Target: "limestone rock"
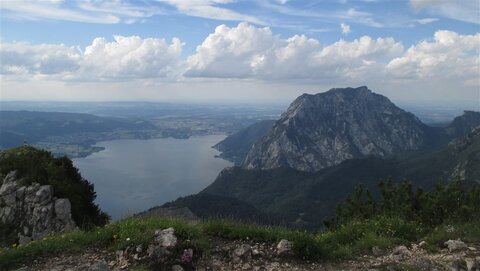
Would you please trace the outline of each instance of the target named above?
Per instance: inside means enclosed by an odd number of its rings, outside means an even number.
[[[426,241],[421,241],[418,245],[419,248],[426,248],[428,244]]]
[[[479,267],[479,266],[475,258],[469,258],[465,259],[465,260],[467,268],[467,271],[477,271]]]
[[[462,250],[463,250],[467,249],[467,245],[463,242],[459,240],[449,240],[444,243],[444,244],[448,249],[451,252]]]
[[[174,233],[175,233],[175,230],[171,227],[163,230],[157,230],[155,233],[155,242],[159,244],[161,246],[167,248],[175,247],[177,243],[177,238]]]
[[[399,246],[395,247],[392,253],[392,255],[398,255],[402,257],[408,257],[412,255],[412,254],[408,249],[407,247],[403,246]]]
[[[236,247],[233,252],[234,256],[245,258],[251,255],[251,246],[246,244],[242,244],[242,245]]]
[[[149,246],[147,250],[147,254],[149,258],[156,262],[162,262],[166,259],[172,254],[171,249],[175,248],[177,244],[177,238],[175,235],[175,230],[171,227],[166,229],[160,230],[156,230],[154,240]],[[193,250],[192,253],[193,256]]]
[[[242,244],[238,246],[233,250],[232,261],[234,264],[238,264],[245,260],[247,261],[251,259],[252,255],[251,246],[246,244]]]
[[[282,255],[287,255],[292,253],[292,249],[293,245],[292,242],[289,241],[285,239],[282,239],[277,245],[276,247],[277,251],[276,250],[277,255],[281,256]]]
[[[52,186],[35,183],[27,186],[20,186],[16,171],[11,171],[4,179],[0,189],[0,222],[14,226],[15,232],[10,234],[17,235],[20,244],[25,244],[33,240],[40,239],[46,236],[56,233],[70,231],[77,228],[71,214],[71,205],[69,199],[55,199]],[[7,246],[12,244],[0,244],[1,245]]]
[[[366,87],[357,88],[332,89],[326,92],[313,95],[305,94],[300,96],[290,105],[288,109],[265,135],[259,140],[253,144],[242,165],[248,169],[270,169],[284,166],[294,168],[298,170],[314,172],[326,167],[336,165],[348,159],[370,156],[387,157],[399,151],[417,150],[430,145],[430,128],[424,124],[412,114],[400,109],[385,97],[374,93]]]
[[[377,257],[379,256],[383,256],[387,253],[386,252],[385,250],[378,247],[379,246],[375,246],[373,247],[372,248],[372,254]]]

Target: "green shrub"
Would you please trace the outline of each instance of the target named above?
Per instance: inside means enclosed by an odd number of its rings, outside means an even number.
[[[479,217],[471,219],[473,220],[465,223],[444,224],[436,227],[429,233],[428,233],[424,239],[425,240],[434,247],[442,247],[444,242],[453,239],[460,239],[467,242],[476,243],[480,242],[480,218]]]
[[[321,244],[322,250],[327,258],[334,258],[350,256],[355,253],[370,251],[372,247],[377,246],[383,248],[416,240],[421,237],[424,232],[423,228],[418,224],[396,217],[378,216],[371,219],[359,219],[340,225],[336,227],[317,234],[317,241]]]
[[[446,223],[453,223],[468,222],[471,218],[480,216],[480,185],[476,184],[467,185],[458,178],[445,185],[440,181],[434,189],[428,192],[418,189],[414,193],[411,182],[406,181],[396,184],[391,179],[386,182],[379,182],[380,198],[376,203],[368,190],[365,191],[361,185],[357,186],[352,196],[349,196],[344,203],[338,205],[335,215],[332,219],[325,221],[326,226],[332,228],[355,220],[370,219],[377,216],[396,217],[422,225],[425,228],[431,228]]]
[[[55,158],[50,152],[36,149],[32,147],[24,146],[8,150],[0,161],[0,173],[5,175],[16,169],[22,181],[21,185],[29,185],[35,182],[44,185],[52,185],[54,190],[54,195],[59,198],[68,198],[71,203],[72,216],[77,225],[84,229],[92,228],[96,225],[103,225],[107,223],[109,219],[108,215],[100,210],[98,206],[94,202],[96,195],[94,190],[94,186],[81,176],[77,168],[74,167],[72,161],[66,157]]]

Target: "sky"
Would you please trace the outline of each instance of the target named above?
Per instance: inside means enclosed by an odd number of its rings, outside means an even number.
[[[480,0],[316,0],[260,0],[256,1],[226,0],[117,0],[106,1],[85,0],[0,0],[0,92],[2,101],[20,100],[65,101],[152,101],[218,103],[286,103],[303,93],[315,93],[338,87],[367,86],[375,92],[385,95],[395,102],[466,107],[480,110]]]

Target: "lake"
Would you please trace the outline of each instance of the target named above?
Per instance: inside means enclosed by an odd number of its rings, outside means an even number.
[[[73,159],[74,164],[80,171],[82,176],[94,184],[97,195],[96,203],[115,220],[134,213],[139,212],[175,199],[179,197],[197,193],[213,182],[221,170],[233,164],[225,160],[213,157],[220,153],[211,147],[226,137],[222,135],[211,135],[184,139],[163,138],[159,139],[141,140],[132,139],[98,142],[95,146],[102,146],[106,149],[83,158]]]

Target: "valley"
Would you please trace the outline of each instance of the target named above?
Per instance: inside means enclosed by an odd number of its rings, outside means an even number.
[[[373,93],[365,87],[360,88],[334,89],[315,95],[303,95],[296,99],[275,123],[268,121],[258,123],[239,131],[214,146],[223,152],[220,156],[235,162],[237,167],[223,170],[214,182],[198,194],[181,198],[164,205],[165,208],[186,207],[202,218],[228,216],[265,223],[279,224],[299,229],[318,229],[328,217],[334,214],[336,206],[351,194],[356,185],[361,184],[378,197],[378,182],[390,180],[396,181],[409,180],[415,189],[420,188],[426,191],[433,189],[439,181],[447,182],[459,178],[470,184],[480,184],[480,150],[480,112],[466,111],[443,127],[428,126],[413,115],[397,107],[385,97]],[[229,202],[236,207],[226,210],[218,209],[215,202]],[[250,210],[251,214],[246,211],[240,213],[236,210]]]
[[[438,271],[480,271],[480,0],[324,0],[260,0],[0,0],[0,271]]]
[[[466,111],[448,123],[430,126],[420,121],[416,116],[397,107],[386,98],[364,87],[331,90],[319,94],[299,96],[278,119],[272,111],[243,112],[227,115],[195,112],[194,116],[133,116],[126,117],[98,116],[85,113],[2,111],[2,143],[24,137],[47,150],[38,150],[30,146],[19,146],[0,152],[0,175],[5,176],[0,187],[0,239],[2,246],[14,242],[14,249],[0,250],[0,267],[24,265],[33,268],[56,268],[56,263],[47,261],[30,266],[21,252],[38,257],[35,243],[48,244],[50,253],[59,255],[64,266],[80,264],[62,252],[90,248],[95,243],[99,258],[94,258],[88,253],[77,256],[92,265],[115,269],[174,266],[190,269],[200,266],[222,266],[228,270],[253,266],[306,270],[305,259],[312,260],[312,267],[359,268],[382,266],[401,268],[418,267],[423,259],[431,259],[426,268],[442,268],[476,261],[477,219],[480,188],[480,112]],[[441,260],[427,251],[455,242],[453,238],[466,240],[473,252],[458,254],[455,262]],[[177,232],[185,261],[178,261],[175,247],[158,247],[158,234]],[[351,261],[324,265],[320,260],[351,259],[361,254],[368,262]],[[55,232],[66,232],[72,243],[65,244],[55,236]],[[281,254],[282,244],[288,244],[288,255]],[[107,250],[118,247],[116,260]],[[459,231],[445,232],[452,222]],[[78,233],[67,233],[78,226],[83,230]],[[77,148],[83,144],[94,153]],[[82,156],[71,160],[64,154]],[[372,258],[365,254],[370,250],[375,254]],[[93,226],[97,236],[90,235]],[[410,243],[410,248],[399,245]],[[202,255],[193,258],[193,252]],[[206,255],[216,255],[213,260]]]
[[[0,148],[4,149],[27,144],[51,151],[57,156],[66,155],[73,158],[84,157],[104,149],[94,145],[98,142],[121,139],[145,139],[166,138],[187,139],[192,136],[230,134],[259,120],[276,118],[281,110],[280,106],[237,106],[233,107],[198,105],[178,105],[151,103],[74,103],[70,104],[48,103],[2,103],[2,108],[17,109],[13,111],[0,111]],[[33,109],[43,111],[26,111]],[[67,112],[57,112],[62,110]]]

